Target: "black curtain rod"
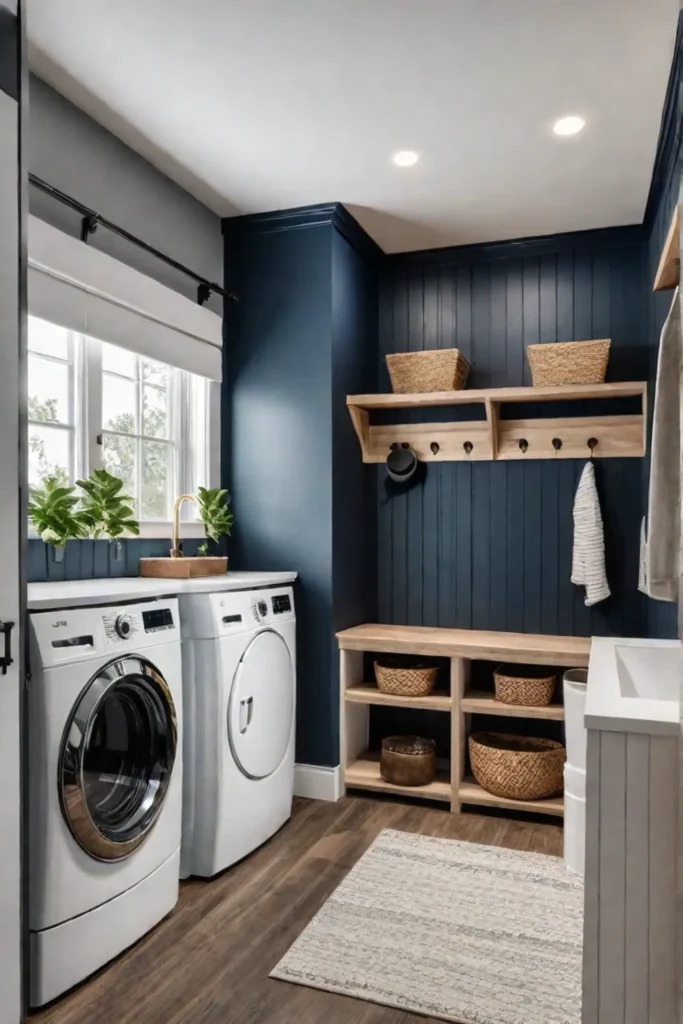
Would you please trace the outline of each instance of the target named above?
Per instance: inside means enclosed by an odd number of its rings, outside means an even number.
[[[99,225],[118,235],[178,271],[189,277],[197,283],[197,301],[201,306],[213,293],[233,302],[239,301],[238,297],[230,292],[226,297],[223,288],[198,274],[120,227],[30,172],[29,181],[31,185],[80,214],[82,218],[81,231],[81,240],[86,243]]]

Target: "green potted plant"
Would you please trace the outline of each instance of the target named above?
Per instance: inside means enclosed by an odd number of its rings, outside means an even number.
[[[74,487],[64,486],[56,476],[47,477],[42,487],[31,488],[28,506],[29,520],[42,540],[55,549],[55,560],[61,561],[67,540],[81,538],[87,535],[88,528],[81,512],[77,509],[78,499],[74,494]]]
[[[207,541],[198,548],[199,555],[206,555],[208,551],[208,541],[218,542],[221,536],[230,536],[234,522],[234,515],[229,511],[230,495],[227,489],[211,489],[199,487],[197,493],[197,504],[200,518],[203,524]]]
[[[78,480],[77,484],[82,490],[80,515],[90,537],[97,539],[103,538],[115,541],[115,558],[119,555],[121,537],[126,534],[138,536],[140,531],[139,522],[134,518],[133,499],[122,492],[123,484],[121,480],[104,469],[92,470],[87,480]]]

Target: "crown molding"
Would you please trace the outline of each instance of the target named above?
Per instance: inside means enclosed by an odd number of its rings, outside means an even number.
[[[221,223],[224,236],[236,236],[248,234],[269,234],[327,226],[333,227],[363,257],[373,261],[378,260],[384,255],[382,250],[346,208],[342,203],[330,203],[289,209],[223,219]]]
[[[637,224],[620,227],[596,229],[543,236],[539,236],[434,249],[389,254],[384,258],[394,265],[402,263],[436,267],[464,263],[489,262],[493,260],[531,257],[545,254],[572,251],[583,248],[608,247],[641,243],[644,237],[644,225]]]

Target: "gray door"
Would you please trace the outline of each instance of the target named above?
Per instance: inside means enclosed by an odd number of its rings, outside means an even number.
[[[0,623],[15,623],[11,636],[13,663],[3,671],[0,666],[0,776],[3,780],[0,809],[0,1024],[17,1024],[21,1015],[21,806],[20,791],[22,706],[19,653],[22,649],[21,613],[20,552],[25,541],[20,510],[22,503],[19,486],[21,461],[24,455],[19,424],[19,395],[24,393],[22,345],[26,318],[25,283],[25,258],[21,253],[26,220],[24,205],[26,190],[20,169],[22,124],[20,98],[20,82],[24,48],[20,41],[22,33],[18,17],[20,0],[0,0],[0,219],[0,565],[3,569],[0,590]],[[5,656],[5,644],[0,631],[0,660]]]

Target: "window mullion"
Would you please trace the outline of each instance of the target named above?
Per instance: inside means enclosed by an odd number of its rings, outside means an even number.
[[[102,432],[102,356],[101,343],[97,340],[81,336],[82,355],[81,364],[82,368],[81,377],[82,382],[80,408],[83,427],[81,431],[81,454],[83,475],[86,476],[95,469],[103,468],[103,448],[97,441]]]

